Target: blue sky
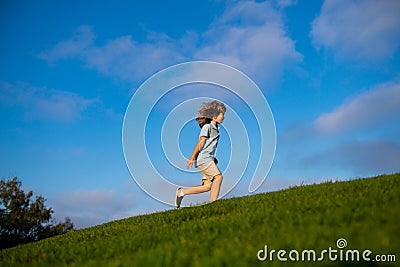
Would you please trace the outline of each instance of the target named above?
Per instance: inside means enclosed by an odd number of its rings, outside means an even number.
[[[248,75],[258,86],[266,98],[274,116],[277,136],[275,159],[267,178],[257,192],[264,192],[301,184],[355,178],[400,171],[400,16],[400,2],[395,0],[327,1],[217,1],[2,1],[0,5],[0,125],[0,177],[18,176],[27,190],[43,195],[59,220],[68,215],[79,228],[130,216],[173,208],[157,201],[143,193],[133,180],[125,162],[122,145],[122,129],[125,112],[132,97],[141,84],[157,72],[176,64],[197,60],[209,60],[229,65]],[[196,96],[225,99],[232,108],[231,114],[227,113],[218,154],[222,170],[228,167],[230,150],[234,144],[229,141],[239,130],[234,127],[229,129],[229,116],[236,112],[250,132],[254,124],[251,111],[226,93],[194,84],[191,90],[176,90],[160,101],[149,119],[154,123],[151,138],[160,138],[160,128],[167,115],[183,101]],[[172,140],[177,140],[182,153],[182,166],[190,154],[199,130],[193,121],[189,121]],[[249,194],[246,188],[257,163],[257,138],[250,138],[251,151],[248,171],[243,180],[227,197]],[[148,148],[160,173],[169,173],[166,159],[155,141]],[[182,177],[170,179],[186,186],[198,184],[198,174],[183,173]],[[229,185],[229,177],[225,177],[225,183]]]

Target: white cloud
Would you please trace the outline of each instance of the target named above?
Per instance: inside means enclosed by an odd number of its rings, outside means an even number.
[[[283,8],[290,6],[297,5],[297,2],[299,1],[295,0],[277,0],[278,7],[279,6]]]
[[[323,5],[320,15],[313,21],[311,35],[313,39],[313,44],[317,47],[326,47],[330,49],[334,52],[338,59],[351,59],[363,61],[376,61],[385,60],[391,56],[399,47],[400,41],[400,1],[394,0],[382,0],[378,1],[370,0],[359,1],[337,0],[326,0]]]
[[[49,63],[53,63],[58,60],[76,56],[80,57],[84,56],[86,51],[93,43],[95,39],[95,35],[92,30],[92,27],[87,25],[83,25],[78,27],[74,33],[71,39],[64,41],[62,41],[55,45],[51,50],[43,52],[39,54],[39,58],[41,58],[49,62]]]
[[[134,200],[132,196],[126,195],[121,196],[111,190],[96,189],[88,191],[77,190],[61,194],[53,199],[54,208],[57,212],[56,217],[67,216],[71,218],[77,228],[83,228],[110,221],[114,219],[120,219],[122,213],[129,216],[128,211],[134,204]]]
[[[283,70],[287,67],[292,66],[298,63],[302,60],[302,55],[295,50],[295,43],[286,35],[285,28],[281,20],[281,16],[279,12],[273,9],[269,2],[264,2],[260,3],[248,1],[244,1],[238,3],[229,9],[219,18],[212,24],[210,28],[203,36],[205,43],[195,54],[195,58],[204,58],[221,62],[238,68],[244,71],[249,75],[256,78],[257,82],[265,82],[273,80],[280,76]]]
[[[165,210],[167,207],[161,204],[148,196],[137,187],[133,187],[133,190],[129,192],[124,192],[107,189],[77,190],[61,193],[51,199],[51,205],[55,211],[54,217],[58,220],[62,220],[66,216],[70,217],[76,228],[85,228],[104,223],[147,213]]]
[[[114,191],[110,190],[105,190],[95,189],[97,190],[86,191],[78,190],[66,193],[60,195],[59,198],[63,204],[63,207],[69,208],[70,207],[78,208],[85,211],[89,209],[93,211],[100,210],[108,209],[113,210],[120,207],[126,207],[127,199],[122,198],[118,197]]]
[[[49,120],[66,122],[78,119],[85,110],[99,102],[98,98],[88,99],[83,97],[78,94],[44,87],[36,87],[25,83],[19,82],[14,84],[4,83],[0,83],[0,102],[2,105],[11,107],[15,106],[22,110],[25,119],[32,120]]]
[[[301,160],[300,165],[304,168],[308,168],[312,169],[316,167],[323,168],[326,173],[336,173],[345,171],[350,177],[350,174],[361,176],[371,176],[386,173],[392,173],[400,171],[400,143],[381,140],[368,140],[366,141],[350,141],[305,157]]]
[[[190,60],[213,60],[234,66],[252,76],[257,77],[257,82],[266,82],[279,77],[284,69],[294,65],[302,60],[302,55],[295,50],[295,43],[286,35],[285,28],[281,20],[281,13],[274,9],[269,2],[258,3],[251,1],[241,1],[228,7],[224,13],[214,21],[204,33],[198,33],[191,31],[186,32],[181,38],[173,39],[162,33],[149,32],[146,42],[140,43],[134,40],[132,36],[128,35],[109,40],[106,44],[98,46],[94,42],[94,34],[92,28],[88,26],[81,26],[70,40],[62,41],[57,44],[51,49],[40,54],[41,58],[53,63],[60,59],[73,58],[79,58],[84,61],[85,65],[107,75],[134,82],[142,81],[161,69],[180,62]]]
[[[179,52],[179,44],[167,38],[160,36],[152,43],[140,44],[133,40],[131,36],[125,36],[109,41],[106,45],[99,47],[93,47],[85,53],[86,66],[94,68],[104,74],[112,76],[118,76],[124,80],[133,81],[141,80],[155,71],[167,66],[173,62],[181,61],[184,57]]]
[[[358,176],[368,176],[399,171],[400,153],[400,145],[398,141],[398,136],[400,129],[400,83],[396,79],[390,82],[377,85],[369,90],[348,99],[328,113],[323,114],[309,124],[291,129],[281,135],[281,145],[276,157],[274,165],[279,171],[284,170],[285,175],[291,177],[304,176],[307,180],[313,177],[337,177],[341,179]]]
[[[320,115],[313,123],[313,127],[316,132],[322,134],[333,134],[341,132],[345,132],[354,129],[362,129],[366,127],[375,126],[387,121],[388,119],[397,117],[400,113],[400,83],[385,83],[387,84],[382,84],[347,101],[338,107],[332,112]]]
[[[182,61],[183,57],[180,52],[180,42],[174,40],[163,34],[149,33],[147,43],[139,43],[134,40],[131,35],[123,36],[110,40],[106,44],[99,46],[95,44],[95,35],[92,27],[85,25],[81,25],[76,31],[73,37],[69,40],[62,41],[55,45],[52,49],[40,53],[39,57],[52,64],[60,59],[78,58],[84,61],[85,65],[89,68],[95,69],[101,73],[113,77],[117,77],[129,81],[136,81],[144,79],[152,73],[178,61]]]

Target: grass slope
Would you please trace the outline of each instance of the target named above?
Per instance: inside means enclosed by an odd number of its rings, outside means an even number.
[[[400,261],[400,174],[396,174],[342,182],[329,182],[321,184],[295,187],[280,191],[218,201],[213,204],[134,217],[68,233],[64,235],[21,246],[0,251],[0,266],[195,266],[365,266],[365,262],[331,262],[326,254],[323,262],[292,261],[280,262],[276,258],[262,262],[257,259],[257,252],[266,246],[270,249],[291,251],[295,249],[301,252],[306,249],[313,249],[318,253],[330,247],[337,250],[336,241],[340,238],[345,238],[348,244],[345,249],[371,250],[375,254],[395,254],[397,262],[381,264],[374,262],[367,266],[396,266]]]

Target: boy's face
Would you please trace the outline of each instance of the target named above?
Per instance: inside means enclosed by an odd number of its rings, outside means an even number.
[[[217,123],[222,123],[224,119],[224,113],[220,113],[215,119]]]

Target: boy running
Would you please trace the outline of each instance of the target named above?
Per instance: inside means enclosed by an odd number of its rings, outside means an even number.
[[[178,209],[180,207],[182,200],[185,195],[202,193],[205,192],[210,191],[210,202],[217,200],[219,194],[222,181],[222,175],[217,166],[217,161],[215,157],[215,152],[218,144],[219,136],[219,124],[223,122],[226,109],[224,104],[216,100],[207,103],[203,103],[201,107],[198,111],[199,115],[196,120],[201,128],[199,140],[195,147],[193,152],[186,165],[187,168],[191,168],[194,163],[197,169],[202,173],[202,185],[183,189],[184,188],[178,188],[176,192],[175,204]]]

